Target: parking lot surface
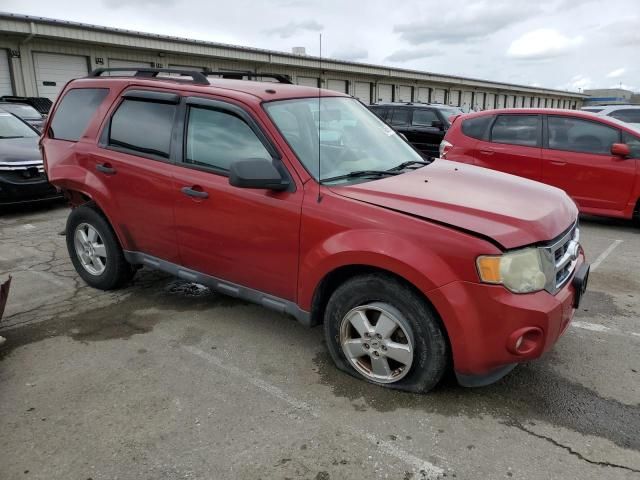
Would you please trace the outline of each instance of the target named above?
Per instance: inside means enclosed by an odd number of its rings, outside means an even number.
[[[109,294],[89,288],[77,276],[69,260],[62,234],[68,210],[60,205],[15,210],[0,216],[0,279],[14,276],[10,298],[0,330],[8,341],[0,350],[0,478],[5,479],[221,479],[225,478],[270,479],[456,478],[461,479],[640,479],[640,230],[623,221],[581,219],[582,242],[592,266],[589,290],[571,328],[542,360],[522,365],[493,386],[466,390],[449,379],[427,396],[385,390],[350,377],[334,369],[323,342],[322,328],[306,329],[288,317],[143,268],[129,287]]]

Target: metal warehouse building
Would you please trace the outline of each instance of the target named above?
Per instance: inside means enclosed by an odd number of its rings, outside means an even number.
[[[586,95],[571,92],[518,85],[330,59],[320,59],[316,57],[151,34],[36,17],[4,13],[0,13],[0,95],[43,96],[53,100],[68,80],[86,75],[90,70],[100,67],[154,67],[263,72],[285,74],[296,84],[326,88],[351,94],[365,103],[386,102],[426,102],[445,103],[475,110],[510,107],[580,108]]]

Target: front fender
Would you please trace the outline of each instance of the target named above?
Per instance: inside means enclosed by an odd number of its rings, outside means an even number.
[[[298,291],[299,306],[306,310],[310,310],[315,290],[325,276],[340,267],[356,265],[369,266],[389,271],[403,278],[425,293],[457,279],[450,265],[432,250],[412,239],[408,239],[388,231],[364,230],[348,230],[329,237],[302,253]]]

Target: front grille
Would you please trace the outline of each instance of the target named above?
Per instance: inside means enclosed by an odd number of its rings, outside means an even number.
[[[40,173],[44,173],[44,168],[42,160],[33,160],[31,161],[3,162],[0,162],[0,172],[26,171],[32,169],[36,169]]]
[[[545,265],[547,281],[546,290],[553,294],[557,293],[567,282],[574,272],[580,249],[578,223],[568,230],[560,239],[547,246],[541,247],[541,253],[546,260]]]
[[[0,162],[0,179],[16,184],[27,183],[31,183],[44,180],[44,168],[42,160],[35,160],[33,161],[7,162]]]

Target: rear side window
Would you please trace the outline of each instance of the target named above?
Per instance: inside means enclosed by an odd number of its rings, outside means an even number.
[[[617,129],[598,123],[576,118],[557,116],[548,116],[548,124],[549,148],[553,149],[595,154],[610,154],[611,145],[618,142],[620,137],[620,133]]]
[[[158,156],[162,158],[170,158],[170,142],[176,109],[176,105],[148,101],[129,99],[124,99],[112,117],[109,138],[109,145],[123,148],[146,154]]]
[[[387,121],[387,117],[389,109],[387,108],[376,107],[372,107],[371,110],[373,113],[383,120]]]
[[[535,115],[499,115],[493,125],[491,133],[491,142],[534,147],[539,145],[538,136],[539,138],[539,116]]]
[[[398,126],[405,126],[410,124],[411,118],[411,113],[410,109],[406,108],[396,108],[392,110],[392,115],[390,121],[391,125]]]
[[[109,93],[109,89],[74,89],[70,90],[65,94],[56,110],[49,127],[50,135],[52,138],[70,141],[78,141],[86,129],[91,119],[102,102]]]
[[[491,115],[486,115],[478,117],[463,120],[461,129],[464,134],[470,137],[478,139],[485,139],[487,132],[489,126],[494,117]]]
[[[627,144],[630,148],[631,152],[631,157],[636,159],[640,159],[640,137],[634,136],[624,131],[622,135],[622,142]]]
[[[272,160],[271,156],[265,147],[250,127],[237,116],[223,111],[192,107],[189,112],[187,131],[186,152],[185,163],[227,171],[233,161],[258,158]]]
[[[615,111],[609,114],[609,116],[628,123],[635,123],[640,124],[640,108],[638,109],[623,109]]]
[[[416,109],[413,113],[412,125],[417,126],[432,126],[433,121],[440,121],[437,115],[433,110],[427,109]]]

